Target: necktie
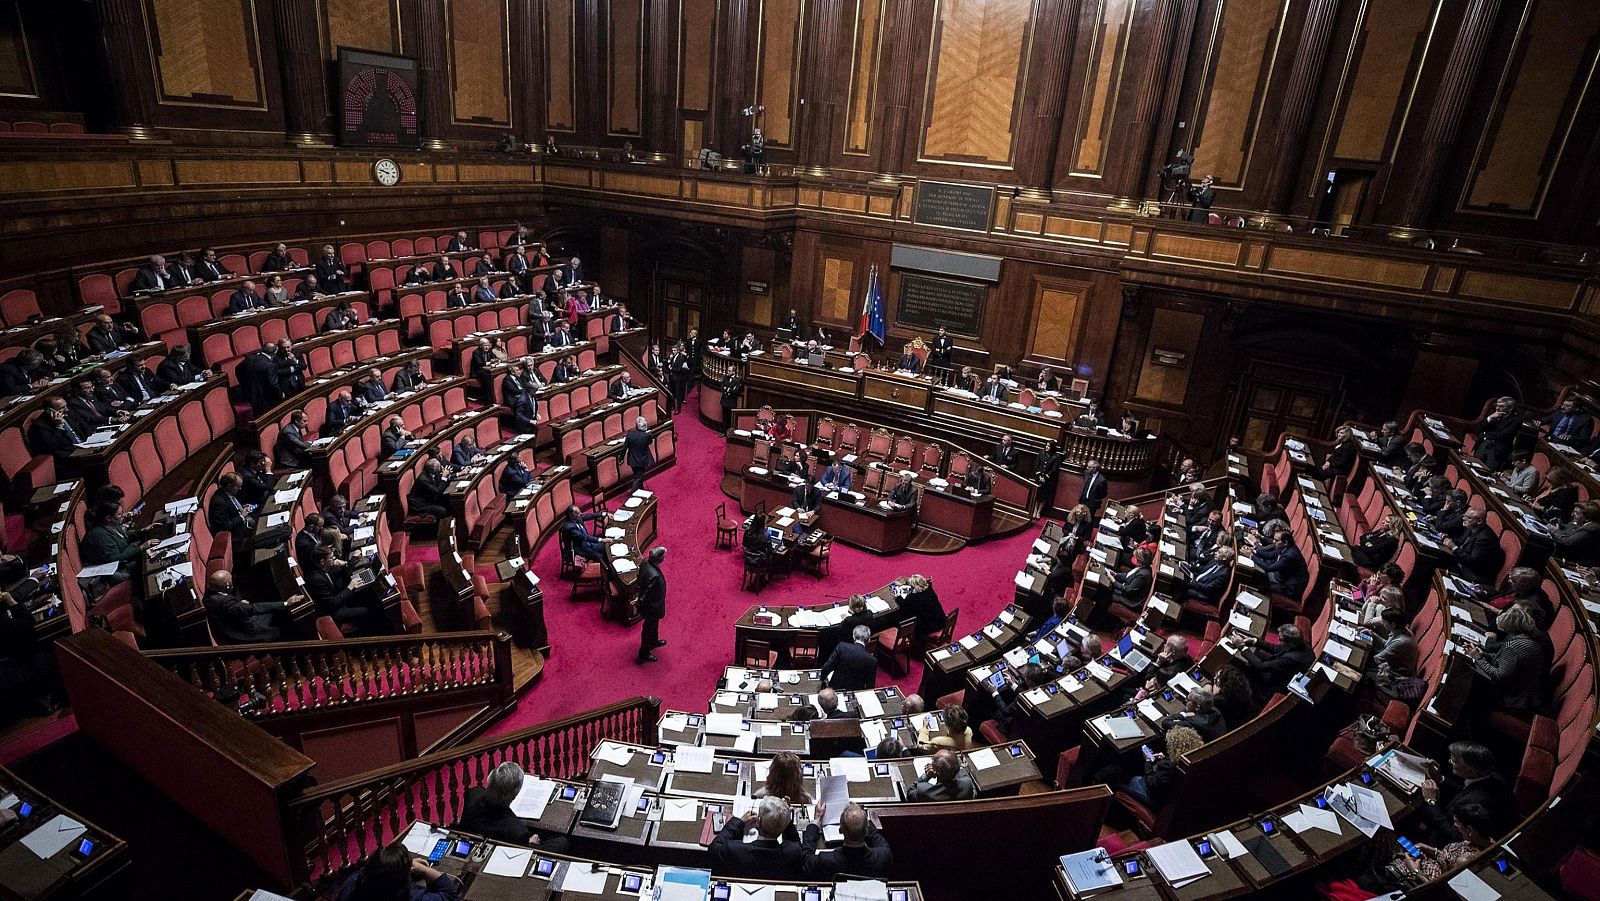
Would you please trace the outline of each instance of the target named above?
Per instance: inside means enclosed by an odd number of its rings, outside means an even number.
[[[1558,436],[1564,436],[1568,434],[1571,427],[1571,422],[1572,418],[1570,414],[1563,414],[1557,424],[1555,431]]]
[[[69,423],[64,420],[61,425],[62,428],[74,444],[78,443],[80,439],[75,430],[71,427]]]

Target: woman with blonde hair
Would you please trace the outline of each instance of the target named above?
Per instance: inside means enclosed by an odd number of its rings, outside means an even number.
[[[934,734],[929,731],[925,722],[918,722],[917,734],[923,753],[931,753],[942,748],[958,751],[965,751],[975,746],[972,732],[968,725],[969,719],[966,710],[958,705],[951,704],[942,708],[943,726],[938,734]]]
[[[1405,523],[1402,517],[1392,514],[1387,517],[1383,526],[1368,532],[1360,539],[1356,548],[1352,549],[1352,558],[1357,565],[1368,570],[1375,570],[1392,559],[1406,535]]]
[[[1081,543],[1087,540],[1092,534],[1096,524],[1092,510],[1086,505],[1080,503],[1072,508],[1068,513],[1065,520],[1066,529],[1077,541]]]
[[[804,787],[801,764],[797,754],[785,751],[776,755],[770,764],[764,785],[755,791],[754,797],[758,799],[767,797],[780,798],[792,805],[802,805],[812,803],[812,798]]]

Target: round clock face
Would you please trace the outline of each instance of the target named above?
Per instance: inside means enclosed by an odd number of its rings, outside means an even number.
[[[373,176],[378,183],[385,186],[392,186],[400,182],[401,174],[399,166],[394,160],[385,158],[377,161],[373,164]]]

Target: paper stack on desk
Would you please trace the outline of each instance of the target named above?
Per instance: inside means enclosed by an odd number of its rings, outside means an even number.
[[[1122,878],[1117,867],[1104,849],[1095,848],[1085,851],[1061,856],[1059,860],[1070,887],[1078,894],[1122,884]]]
[[[617,766],[626,766],[631,763],[634,752],[633,748],[613,742],[607,741],[601,743],[593,755],[595,759],[607,762]]]
[[[1172,888],[1180,888],[1210,874],[1210,870],[1187,840],[1180,839],[1146,849],[1146,854],[1152,864]]]
[[[743,717],[735,713],[710,713],[706,715],[705,726],[705,732],[709,734],[736,736],[743,732]]]
[[[509,807],[516,816],[529,820],[540,820],[557,786],[555,782],[537,777],[525,775],[521,788]]]

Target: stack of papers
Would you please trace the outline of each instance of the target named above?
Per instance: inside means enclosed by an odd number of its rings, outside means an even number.
[[[744,731],[743,727],[744,721],[742,716],[736,713],[710,713],[706,716],[705,725],[705,732],[709,734],[736,736]]]
[[[1081,894],[1099,889],[1122,884],[1120,872],[1104,849],[1096,848],[1085,851],[1061,856],[1059,860],[1070,887],[1077,893]]]
[[[682,746],[674,750],[674,770],[678,772],[687,772],[710,773],[714,765],[715,755],[713,748]]]
[[[511,811],[521,818],[531,820],[538,820],[542,817],[546,807],[557,786],[553,781],[525,775],[522,787],[510,805]]]
[[[1146,854],[1151,863],[1172,888],[1179,888],[1211,874],[1209,869],[1191,845],[1185,840],[1178,840],[1148,848]]]

